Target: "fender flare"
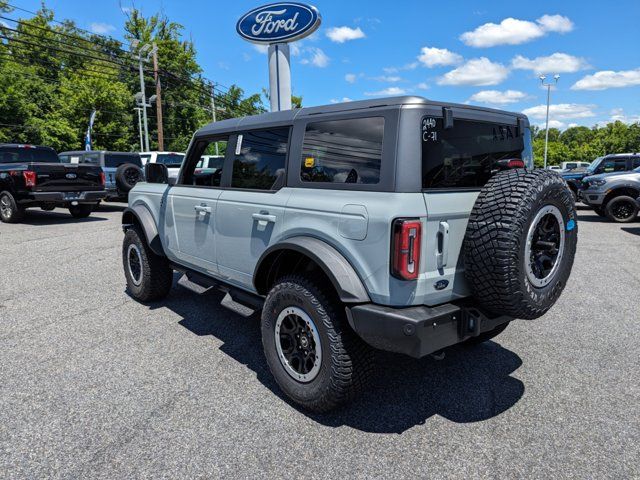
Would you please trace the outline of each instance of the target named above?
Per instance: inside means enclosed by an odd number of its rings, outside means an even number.
[[[145,236],[147,244],[156,255],[165,256],[156,224],[151,213],[148,208],[143,205],[139,204],[131,207],[127,207],[124,211],[122,217],[122,224],[125,231],[131,226],[137,223],[141,228]]]
[[[347,303],[366,303],[371,301],[362,281],[353,267],[341,253],[325,242],[313,237],[300,236],[290,238],[273,245],[264,251],[257,263],[253,276],[253,282],[257,292],[263,295],[267,294],[266,280],[272,265],[283,251],[293,251],[305,255],[317,264],[323,271],[334,287],[341,301]]]

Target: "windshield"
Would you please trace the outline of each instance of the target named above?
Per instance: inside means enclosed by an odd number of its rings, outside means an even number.
[[[184,158],[184,154],[170,153],[172,154],[158,154],[157,156],[156,163],[162,163],[168,166],[172,166],[177,167],[181,166],[182,162]]]
[[[223,168],[224,160],[224,156],[218,157],[201,157],[201,160],[197,163],[196,168],[201,168],[218,169]]]
[[[604,157],[598,157],[587,167],[587,171],[590,172],[594,172]]]
[[[129,154],[127,153],[106,153],[104,158],[104,167],[109,168],[116,168],[125,163],[132,164],[142,168],[142,163],[139,155],[134,153]]]
[[[0,147],[0,163],[19,163],[23,162],[50,163],[61,163],[61,162],[54,150],[46,147],[26,147]]]

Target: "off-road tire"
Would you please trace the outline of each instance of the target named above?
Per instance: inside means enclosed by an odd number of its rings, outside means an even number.
[[[597,206],[593,207],[593,209],[596,214],[601,217],[606,218],[607,215],[606,214],[604,207],[600,206]]]
[[[577,227],[575,206],[571,192],[562,178],[556,173],[546,170],[534,170],[516,169],[501,172],[492,177],[481,191],[471,213],[464,241],[464,256],[465,274],[473,294],[479,305],[496,314],[531,320],[540,317],[550,309],[559,297],[565,286],[570,274],[574,259],[577,241]],[[564,248],[558,248],[557,268],[543,280],[548,283],[537,287],[526,272],[531,267],[533,255],[527,260],[525,254],[530,227],[538,213],[547,208],[555,208],[562,218],[564,235]]]
[[[506,329],[510,322],[506,322],[500,325],[499,325],[492,330],[482,333],[477,336],[469,338],[462,343],[466,346],[475,346],[485,342],[492,339],[502,333]]]
[[[638,215],[638,207],[635,201],[635,199],[629,196],[619,195],[608,201],[605,207],[605,213],[608,219],[618,223],[629,223],[634,221]]]
[[[128,290],[132,297],[142,302],[147,302],[159,300],[167,296],[172,286],[173,278],[173,273],[166,258],[157,255],[148,247],[144,234],[136,225],[126,231],[123,243],[123,266]],[[128,265],[129,260],[128,257],[130,245],[135,245],[140,253],[141,277],[138,286],[132,275]]]
[[[24,209],[17,204],[13,196],[8,192],[0,192],[0,220],[4,223],[19,223],[24,217]]]
[[[284,393],[296,403],[308,410],[318,412],[327,412],[353,399],[365,386],[373,368],[373,350],[360,339],[349,327],[343,306],[329,289],[304,276],[292,275],[280,278],[267,295],[262,312],[261,324],[263,348],[268,365],[276,381]],[[278,316],[286,309],[293,306],[302,309],[312,320],[316,327],[320,339],[322,356],[320,369],[314,379],[306,383],[295,380],[286,370],[279,357],[276,345],[275,328]]]
[[[119,192],[128,193],[138,182],[143,180],[144,176],[143,172],[138,166],[131,164],[122,164],[117,169],[115,175],[116,186],[117,186]]]
[[[80,204],[73,206],[73,205],[69,207],[69,211],[72,216],[77,219],[86,218],[90,216],[94,209],[94,205],[90,204]]]

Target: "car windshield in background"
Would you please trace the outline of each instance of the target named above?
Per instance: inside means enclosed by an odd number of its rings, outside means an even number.
[[[33,147],[0,147],[0,163],[18,163],[23,162],[46,163],[62,163],[54,150],[49,148]]]
[[[126,154],[122,153],[115,154],[111,153],[105,153],[105,162],[104,166],[107,168],[116,168],[123,164],[132,164],[142,168],[142,163],[139,154]]]
[[[203,169],[219,169],[223,168],[224,162],[224,157],[204,157],[197,163],[196,168]]]
[[[156,163],[162,163],[170,167],[180,167],[184,158],[184,154],[158,154],[157,156]]]
[[[422,144],[423,188],[481,188],[499,168],[498,160],[524,159],[529,155],[525,142],[526,131],[521,135],[517,130],[516,125],[510,125],[455,119],[452,128],[443,129],[443,119],[435,117],[423,117],[422,122]]]

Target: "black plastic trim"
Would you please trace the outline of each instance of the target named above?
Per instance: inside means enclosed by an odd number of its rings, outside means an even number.
[[[123,213],[122,220],[123,228],[126,230],[132,223],[127,219],[131,215],[136,218],[144,233],[148,245],[155,254],[161,256],[165,256],[165,255],[157,229],[156,224],[150,211],[144,206],[139,204],[126,208]]]

